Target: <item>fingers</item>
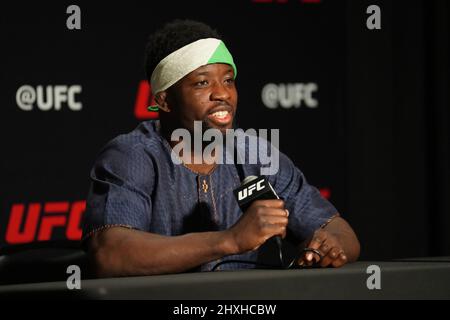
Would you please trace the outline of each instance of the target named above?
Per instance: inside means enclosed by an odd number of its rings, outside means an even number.
[[[270,216],[270,221],[265,221],[263,226],[262,227],[262,232],[267,235],[266,236],[266,240],[274,236],[278,235],[285,239],[287,228],[287,221],[288,221],[286,217],[272,216],[271,218]]]
[[[261,220],[263,224],[274,224],[287,225],[288,223],[288,219],[285,214],[284,216],[281,215],[268,215],[261,218],[263,219]]]
[[[308,246],[310,248],[315,249],[319,249],[322,245],[324,243],[325,239],[320,233],[316,233],[313,238],[310,242]]]
[[[298,262],[300,266],[311,266],[315,263],[317,263],[322,267],[326,267],[331,266],[336,267],[340,267],[348,262],[348,258],[344,252],[342,247],[333,235],[328,234],[324,231],[320,230],[315,233],[307,246],[310,250],[305,252]],[[321,255],[313,251],[317,250]]]
[[[268,238],[270,238],[274,236],[280,236],[284,239],[286,235],[286,225],[282,224],[277,224],[275,225],[271,225],[271,227],[269,227],[273,230],[269,233],[272,235]]]
[[[313,239],[312,239],[307,247],[309,248],[318,250],[324,255],[323,251],[320,250],[320,249],[324,243],[325,239],[321,233],[316,233],[313,237]],[[313,263],[317,263],[320,259],[321,257],[316,254],[315,253],[310,251],[305,254],[305,261],[307,265],[312,265]]]
[[[344,252],[341,252],[336,259],[332,262],[332,266],[335,267],[340,267],[347,263],[348,261],[348,259]]]
[[[332,259],[331,260],[329,255],[330,255],[334,248],[327,244],[326,240],[321,246],[319,249],[323,256],[322,260],[320,262],[320,266],[325,267],[329,265],[331,263]]]
[[[348,259],[344,252],[340,248],[334,247],[329,250],[329,251],[327,255],[326,254],[320,263],[321,268],[322,267],[326,267],[331,266],[336,267],[340,267],[347,263]]]
[[[322,267],[326,267],[333,263],[334,260],[339,256],[342,251],[339,249],[335,247],[333,247],[328,251],[327,255],[325,255],[320,264]]]
[[[258,200],[254,202],[253,202],[250,208],[249,207],[249,211],[252,211],[258,215],[262,216],[269,215],[276,215],[288,217],[289,216],[289,212],[284,206],[284,201],[282,200]]]
[[[284,207],[284,200],[258,200],[253,202],[250,206],[234,225],[230,229],[233,236],[234,242],[238,252],[245,252],[257,248],[270,238],[278,235],[284,238],[286,235],[286,230],[288,222],[288,217],[289,213]]]
[[[252,205],[279,209],[284,209],[284,201],[280,199],[274,199],[272,200],[256,200]]]
[[[260,207],[258,211],[259,211],[259,216],[258,220],[259,222],[260,232],[265,235],[266,240],[276,235],[280,235],[284,238],[286,235],[286,229],[288,222],[288,212],[283,209],[279,209],[264,207]]]

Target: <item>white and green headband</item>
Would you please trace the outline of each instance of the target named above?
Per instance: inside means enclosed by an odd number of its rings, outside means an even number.
[[[183,47],[173,52],[160,61],[154,70],[151,76],[151,87],[153,95],[159,92],[164,91],[191,72],[204,65],[216,63],[223,63],[231,65],[234,70],[234,77],[236,77],[237,71],[232,56],[222,41],[214,38],[207,38],[198,40]]]

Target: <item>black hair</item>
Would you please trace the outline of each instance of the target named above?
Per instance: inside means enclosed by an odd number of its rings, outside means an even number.
[[[201,22],[190,20],[180,20],[178,19],[166,24],[160,29],[151,34],[148,39],[145,51],[145,69],[147,78],[149,82],[153,71],[159,62],[171,53],[188,44],[201,39],[208,38],[214,38],[221,39],[220,35],[213,29],[209,26]]]

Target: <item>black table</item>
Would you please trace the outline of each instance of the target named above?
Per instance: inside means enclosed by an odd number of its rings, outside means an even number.
[[[0,286],[0,298],[53,298],[98,299],[178,299],[185,300],[198,299],[202,300],[217,299],[254,299],[258,300],[275,299],[450,299],[450,258],[430,258],[421,260],[378,262],[357,262],[338,269],[264,270],[224,271],[204,273],[191,273],[155,276],[81,280],[81,290],[68,290],[65,282],[54,282]],[[369,276],[366,269],[371,265],[378,265],[381,271],[381,290],[367,288],[367,280]]]

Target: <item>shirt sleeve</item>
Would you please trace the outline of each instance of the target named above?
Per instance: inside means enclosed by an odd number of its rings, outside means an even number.
[[[286,208],[289,210],[289,219],[288,228],[299,241],[301,241],[311,236],[314,232],[339,213],[334,206],[321,195],[318,189],[308,183],[304,175],[293,163],[287,156],[280,152],[279,155],[279,170],[277,174],[269,176],[269,180],[280,198],[284,199]]]
[[[121,226],[145,231],[149,230],[151,219],[151,194],[154,182],[154,172],[151,159],[139,144],[130,144],[117,138],[109,143],[99,154],[90,173],[90,185],[83,222],[83,240],[99,230],[114,226]]]

